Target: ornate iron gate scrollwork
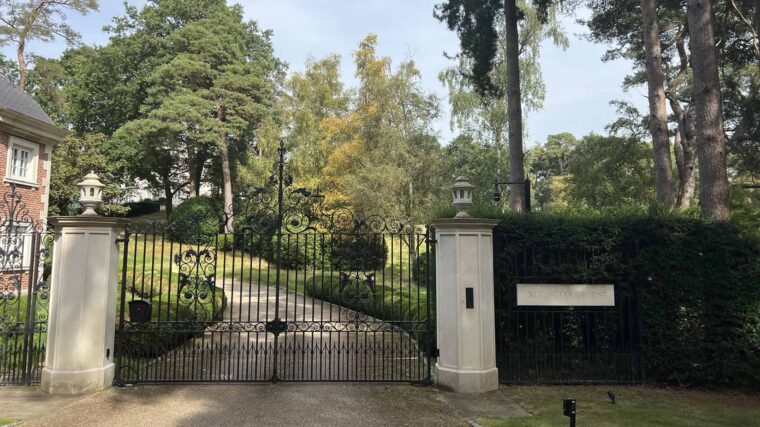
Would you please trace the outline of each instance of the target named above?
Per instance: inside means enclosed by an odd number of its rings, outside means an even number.
[[[274,172],[264,186],[239,194],[234,203],[234,215],[226,211],[191,218],[188,224],[134,223],[127,227],[123,250],[121,303],[116,352],[117,383],[168,382],[382,381],[431,382],[430,358],[433,342],[431,259],[434,255],[430,229],[407,221],[387,220],[382,216],[361,216],[346,208],[326,206],[321,192],[294,187],[292,177],[286,173],[286,150],[281,144]],[[149,322],[132,322],[124,306],[135,299],[151,301],[152,313]],[[230,234],[218,234],[225,230],[235,230]]]
[[[33,219],[20,192],[15,185],[11,184],[10,191],[5,193],[0,201],[0,384],[25,385],[38,384],[44,360],[48,315],[49,288],[45,266],[45,261],[48,257],[48,248],[52,246],[52,236],[47,234],[43,222]]]

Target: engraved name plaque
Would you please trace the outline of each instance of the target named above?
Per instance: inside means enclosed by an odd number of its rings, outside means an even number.
[[[517,284],[517,306],[615,306],[614,289],[613,284]]]

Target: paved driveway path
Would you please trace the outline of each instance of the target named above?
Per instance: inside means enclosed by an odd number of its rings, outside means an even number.
[[[363,427],[412,426],[468,426],[468,420],[481,416],[524,416],[529,415],[508,399],[503,391],[479,395],[458,395],[433,388],[407,385],[352,384],[296,384],[156,386],[145,385],[104,391],[57,409],[51,408],[46,415],[23,424],[27,426],[137,426],[141,427],[184,426],[359,426]]]
[[[223,285],[228,302],[222,321],[210,326],[203,335],[150,362],[140,361],[124,368],[124,377],[128,382],[201,380],[206,381],[269,381],[272,377],[277,363],[277,377],[282,380],[305,381],[422,381],[427,375],[427,361],[412,336],[393,325],[354,311],[282,288],[278,299],[275,287],[229,281]],[[277,317],[287,322],[288,330],[280,334],[276,345],[273,333],[264,331],[265,323]]]

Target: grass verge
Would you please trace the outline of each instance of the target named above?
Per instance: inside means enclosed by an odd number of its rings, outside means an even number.
[[[757,425],[760,418],[760,396],[743,394],[680,389],[644,387],[596,386],[511,386],[506,389],[507,395],[534,416],[507,419],[479,418],[476,422],[486,427],[507,426],[511,427],[568,426],[568,418],[562,415],[562,398],[571,397],[577,399],[577,425],[582,426],[746,426]],[[617,403],[611,404],[606,391],[614,391]]]

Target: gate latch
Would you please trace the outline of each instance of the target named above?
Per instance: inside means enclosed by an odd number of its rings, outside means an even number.
[[[266,322],[266,332],[273,333],[274,335],[278,335],[283,332],[287,332],[287,323],[279,318],[274,319],[274,320]]]

